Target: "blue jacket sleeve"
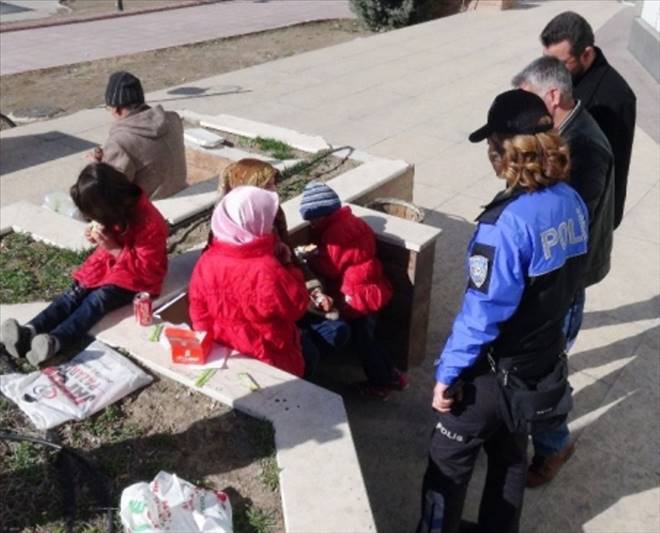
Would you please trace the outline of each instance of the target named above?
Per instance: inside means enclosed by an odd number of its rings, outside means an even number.
[[[485,224],[479,225],[468,249],[468,284],[459,313],[454,321],[451,334],[437,363],[436,380],[448,386],[460,375],[462,370],[473,365],[480,354],[483,347],[496,339],[499,333],[499,324],[511,317],[519,304],[524,288],[530,252],[525,232],[516,230],[515,226],[505,223],[502,216],[495,225]]]

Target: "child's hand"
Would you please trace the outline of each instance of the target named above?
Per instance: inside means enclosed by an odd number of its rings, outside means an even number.
[[[296,255],[300,260],[305,261],[310,257],[318,254],[318,249],[317,245],[313,244],[309,244],[307,245],[297,246],[294,251]]]
[[[103,158],[103,151],[100,147],[96,147],[93,151],[87,154],[87,159],[91,162],[101,162]]]
[[[321,309],[325,312],[328,312],[332,310],[334,303],[333,299],[330,296],[323,294],[321,298],[320,299],[320,305]]]
[[[87,226],[84,231],[84,236],[88,242],[89,242],[94,245],[98,244],[97,243],[96,239],[95,239],[93,231],[91,226]]]
[[[329,312],[333,308],[334,302],[332,298],[322,292],[317,288],[310,293],[310,297],[316,307],[323,310],[325,312]]]
[[[120,254],[122,248],[119,244],[110,233],[105,230],[101,230],[92,234],[95,239],[97,244],[102,248],[103,248],[111,254],[116,257]]]

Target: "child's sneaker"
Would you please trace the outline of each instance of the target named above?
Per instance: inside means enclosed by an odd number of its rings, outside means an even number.
[[[2,339],[5,348],[9,354],[16,358],[24,358],[30,349],[33,330],[25,326],[21,326],[15,319],[9,319],[4,321],[0,327]]]
[[[402,391],[408,388],[409,382],[406,374],[395,368],[392,374],[392,379],[389,385],[388,385],[390,389],[398,391]]]
[[[362,382],[357,384],[357,388],[359,393],[363,396],[381,400],[386,401],[389,397],[392,389],[388,386],[382,386],[374,385],[368,382]]]
[[[55,355],[59,350],[59,343],[55,336],[47,334],[39,334],[32,339],[31,350],[27,353],[26,357],[30,364],[36,367],[41,363]]]

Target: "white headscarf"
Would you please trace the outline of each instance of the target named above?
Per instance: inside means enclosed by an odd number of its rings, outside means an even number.
[[[224,196],[216,207],[212,216],[211,226],[214,237],[220,241],[235,244],[245,244],[265,235],[272,233],[274,219],[279,205],[279,201],[277,193],[251,186],[242,186],[234,189]]]

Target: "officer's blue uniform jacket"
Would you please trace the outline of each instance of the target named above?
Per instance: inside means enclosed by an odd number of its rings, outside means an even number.
[[[487,348],[501,356],[531,354],[555,347],[562,338],[562,323],[579,283],[580,274],[583,270],[588,236],[588,210],[574,189],[562,182],[535,192],[516,191],[500,193],[478,218],[478,226],[468,247],[467,266],[469,278],[461,309],[454,322],[451,334],[437,363],[436,380],[449,386],[464,370],[473,365]]]

